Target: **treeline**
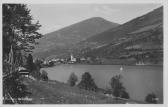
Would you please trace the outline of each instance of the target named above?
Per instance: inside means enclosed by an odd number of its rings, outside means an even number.
[[[90,91],[99,92],[100,90],[94,81],[94,80],[89,72],[85,72],[82,76],[82,79],[81,80],[77,85],[78,79],[77,75],[73,72],[70,75],[70,76],[68,80],[68,84],[72,87],[76,86],[80,88],[81,89],[82,89]],[[103,90],[103,92],[105,95],[112,96],[110,95],[114,96],[116,100],[123,98],[128,100],[130,97],[127,91],[126,92],[126,88],[123,85],[121,81],[122,77],[121,75],[115,75],[117,76],[113,76],[110,81],[110,88],[108,89]],[[154,93],[152,93],[154,92],[150,93],[146,96],[144,101],[148,103],[156,104],[158,100],[158,99]]]
[[[83,89],[90,91],[96,91],[94,92],[100,91],[100,87],[99,89],[98,87],[94,81],[94,80],[89,72],[85,72],[82,76],[82,77],[81,81],[77,84],[76,84],[78,80],[78,77],[74,74],[76,73],[71,73],[69,78],[68,83],[71,86],[75,86],[75,85],[80,88]],[[111,88],[106,90],[104,90],[104,94],[110,94],[116,97],[124,98],[129,99],[129,95],[126,91],[125,87],[122,85],[121,80],[122,76],[121,75],[117,75],[113,77],[112,77],[110,81],[110,84]]]

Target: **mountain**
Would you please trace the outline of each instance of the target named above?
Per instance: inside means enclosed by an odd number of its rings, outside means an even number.
[[[155,63],[160,62],[160,64],[163,60],[163,7],[160,7],[142,16],[136,18],[124,24],[112,29],[110,29],[101,33],[91,37],[81,42],[80,43],[81,46],[84,45],[86,46],[86,50],[84,50],[82,55],[87,56],[95,56],[108,59],[122,59],[126,60],[129,59],[133,60],[134,58],[134,63],[139,61],[144,62],[146,62],[142,60],[146,59],[147,64],[148,63],[154,62]],[[93,44],[93,43],[98,45],[90,45],[88,44]],[[146,57],[148,58],[143,58]]]
[[[146,14],[131,20],[121,25],[116,24],[97,17],[89,19],[83,21],[67,27],[51,33],[47,34],[42,38],[40,39],[38,48],[36,50],[35,55],[39,57],[52,58],[58,56],[69,56],[70,53],[73,53],[75,57],[89,57],[93,60],[98,60],[99,63],[104,64],[134,64],[138,63],[143,64],[163,64],[163,7],[160,7]],[[93,63],[96,61],[92,61]]]
[[[77,23],[61,29],[47,34],[43,37],[38,40],[39,44],[35,47],[34,54],[35,58],[36,57],[44,58],[53,56],[58,55],[62,55],[69,52],[70,49],[68,49],[77,43],[81,41],[83,41],[87,39],[88,38],[100,33],[118,26],[120,24],[110,22],[102,18],[98,17],[94,17]]]
[[[107,43],[107,42],[110,43],[119,38],[126,37],[127,34],[129,33],[140,29],[142,28],[146,29],[144,28],[151,25],[159,24],[157,23],[162,23],[163,19],[163,9],[162,7],[157,9],[156,9],[149,13],[142,16],[136,18],[122,25],[121,25],[114,29],[109,29],[109,30],[92,37],[87,40],[88,41],[94,41],[104,43],[104,42]]]

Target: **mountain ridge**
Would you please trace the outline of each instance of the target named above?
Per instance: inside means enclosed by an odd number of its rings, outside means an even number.
[[[121,31],[124,27],[124,31],[126,29],[126,31],[123,32],[126,33],[124,32],[130,32],[130,30],[131,28],[131,30],[136,28],[133,28],[137,26],[135,25],[139,25],[136,27],[142,27],[151,23],[149,23],[150,21],[151,19],[149,18],[154,18],[159,19],[155,21],[161,20],[162,20],[163,17],[158,17],[163,15],[162,9],[164,8],[162,7],[159,8],[155,9],[152,11],[142,16],[140,16],[129,21],[121,25],[114,29],[109,29],[109,30],[105,32],[107,34],[104,34],[104,32],[99,34],[95,36],[95,39],[94,36],[91,38],[88,39],[91,40],[96,40],[103,35],[104,35],[103,38],[100,38],[102,42],[102,40],[107,36],[111,35],[111,31],[112,32],[114,33],[115,31],[119,32],[117,31],[121,29]],[[141,23],[144,19],[147,15],[148,17],[146,19],[149,20],[149,22],[145,21],[146,22],[142,22],[144,23],[140,25],[137,23]],[[134,26],[130,28],[129,25],[130,27],[130,24],[134,25]],[[107,39],[105,40],[109,40],[111,39]],[[154,21],[156,20],[152,20]]]
[[[97,42],[101,47],[96,48],[95,46],[89,48],[93,48],[89,50],[85,50],[85,53],[82,55],[89,56],[95,56],[110,59],[116,58],[120,59],[124,57],[124,59],[128,59],[130,58],[134,59],[134,64],[140,61],[148,63],[163,63],[163,7],[160,7],[142,16],[136,18],[128,22],[113,29],[108,30],[95,36],[93,36],[87,40],[86,39],[87,44]],[[144,58],[137,58],[140,57],[149,57],[144,60]]]
[[[61,29],[56,31],[50,32],[52,33],[47,33],[45,36],[38,40],[39,44],[40,45],[37,45],[34,51],[34,56],[38,56],[44,52],[45,55],[44,56],[45,57],[52,55],[51,51],[55,52],[52,54],[58,54],[58,52],[56,52],[56,48],[60,51],[61,51],[60,53],[64,51],[65,50],[69,49],[69,46],[86,39],[92,36],[109,29],[114,27],[118,26],[118,24],[111,22],[99,17],[93,17],[80,22],[74,24]],[[42,56],[43,58],[43,54]]]
[[[150,58],[146,58],[148,63],[153,62],[157,62],[162,63],[163,58],[163,7],[160,7],[146,14],[133,19],[121,25],[115,26],[114,28],[110,28],[105,30],[98,33],[96,33],[83,39],[79,38],[78,42],[72,42],[75,44],[69,44],[69,47],[67,47],[63,48],[54,46],[50,51],[43,52],[40,54],[44,55],[45,53],[46,57],[48,57],[53,58],[57,56],[61,57],[65,56],[67,57],[71,53],[72,53],[77,57],[98,57],[102,59],[110,60],[115,58],[120,60],[118,64],[122,64],[120,63],[125,62],[121,60],[124,56],[124,60],[131,59],[130,63],[133,64],[142,60],[138,57],[148,57]],[[50,56],[50,52],[54,52],[58,51],[58,49],[60,53],[55,53],[51,55]],[[115,62],[111,64],[116,64],[116,62]],[[95,33],[94,29],[91,31],[94,31]],[[100,20],[102,20],[101,17]]]

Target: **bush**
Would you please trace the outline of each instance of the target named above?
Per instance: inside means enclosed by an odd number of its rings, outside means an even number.
[[[77,81],[78,81],[78,79],[74,72],[72,73],[71,73],[69,78],[68,83],[70,86],[75,86]]]
[[[33,70],[30,74],[31,75],[38,80],[39,80],[41,79],[41,75],[40,71],[36,69],[37,70]]]
[[[153,93],[151,93],[147,95],[145,99],[145,101],[152,104],[156,104],[157,102],[156,98],[157,98],[155,94]]]
[[[40,67],[41,69],[41,62],[38,60],[36,60],[34,64],[34,66],[32,72],[30,72],[30,76],[31,75],[38,80],[42,79],[41,78]]]
[[[112,93],[115,97],[119,97],[129,99],[129,95],[125,90],[125,88],[120,81],[121,77],[121,75],[117,75],[113,77],[112,76],[110,83],[112,89]]]
[[[47,81],[48,81],[48,73],[44,70],[42,70],[41,77],[42,80]]]
[[[82,79],[78,85],[78,87],[86,90],[93,91],[97,91],[98,88],[95,83],[93,79],[92,78],[92,77],[89,72],[85,72],[82,76]]]
[[[121,98],[129,99],[130,98],[128,93],[124,90],[123,90],[121,94]]]

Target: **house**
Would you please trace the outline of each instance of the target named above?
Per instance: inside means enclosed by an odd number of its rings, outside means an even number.
[[[87,60],[83,57],[79,59],[81,60],[79,61],[83,61]]]
[[[18,71],[20,75],[27,77],[29,77],[29,72],[26,68],[22,67],[18,67]]]

